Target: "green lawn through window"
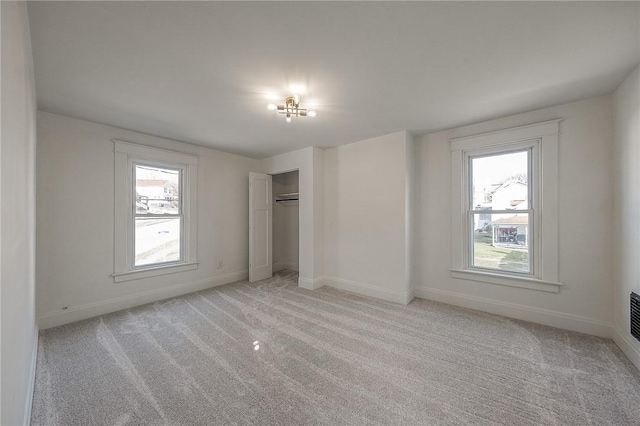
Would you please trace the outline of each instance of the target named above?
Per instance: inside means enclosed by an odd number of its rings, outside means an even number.
[[[528,250],[524,249],[517,249],[493,247],[491,233],[486,233],[474,232],[474,253],[473,266],[482,268],[486,268],[512,272],[529,273],[529,257]]]

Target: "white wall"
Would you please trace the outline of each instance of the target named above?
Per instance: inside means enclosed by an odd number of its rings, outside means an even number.
[[[245,278],[248,271],[248,172],[259,171],[259,161],[210,149],[44,112],[38,112],[37,239],[37,310],[40,326],[44,328]],[[113,138],[198,155],[198,256],[200,263],[197,270],[117,283],[113,283],[114,254],[114,165]],[[216,269],[218,260],[223,260],[223,268]]]
[[[315,146],[283,154],[261,160],[261,166],[264,173],[275,174],[298,170],[299,174],[299,190],[300,194],[299,211],[299,286],[309,289],[314,289],[322,286],[322,276],[323,242],[322,229],[323,197],[322,187],[323,165],[323,151]]]
[[[410,132],[405,132],[405,161],[406,165],[405,176],[405,274],[406,286],[409,292],[407,299],[407,303],[412,300],[415,294],[415,274],[416,266],[420,260],[416,256],[417,252],[416,248],[417,240],[415,233],[417,228],[416,199],[418,195],[417,190],[417,176],[416,167],[417,163],[415,159],[416,152],[414,136]]]
[[[313,215],[314,251],[313,261],[314,263],[314,276],[315,286],[324,284],[323,278],[324,270],[324,204],[325,200],[324,187],[324,152],[321,148],[314,147],[312,153],[313,175],[313,202],[314,206]]]
[[[299,202],[276,202],[278,194],[283,194],[299,192],[298,177],[298,171],[288,172],[288,173],[273,175],[272,179],[273,193],[273,270],[289,269],[298,271],[299,248]]]
[[[615,200],[613,217],[614,231],[614,267],[615,273],[613,302],[614,324],[614,339],[640,370],[640,343],[630,333],[630,315],[629,296],[632,290],[640,295],[640,244],[640,225],[639,221],[640,203],[640,67],[635,70],[616,91],[613,97],[614,115],[614,180],[613,191]]]
[[[0,195],[0,255],[1,367],[0,371],[1,387],[1,405],[0,424],[5,425],[28,424],[33,386],[37,345],[37,329],[35,319],[35,178],[36,106],[31,47],[26,5],[22,2],[1,2],[1,35],[2,69],[1,96]]]
[[[612,200],[612,108],[611,95],[596,98],[539,110],[429,135],[417,139],[417,162],[419,189],[419,216],[416,276],[421,284],[416,291],[417,296],[470,307],[564,328],[600,335],[609,336],[612,313]],[[559,179],[559,246],[560,280],[564,285],[558,294],[450,278],[451,179],[449,139],[560,118]]]
[[[408,235],[410,202],[407,198],[411,191],[412,168],[408,163],[413,145],[412,138],[405,131],[324,150],[324,232],[325,246],[324,262],[325,284],[368,295],[407,304],[412,298],[410,274],[407,269],[410,262],[408,253],[409,243]]]

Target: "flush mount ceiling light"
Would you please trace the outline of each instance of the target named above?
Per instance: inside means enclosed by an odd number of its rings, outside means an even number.
[[[287,124],[292,122],[292,117],[316,117],[317,113],[314,111],[308,110],[299,106],[300,99],[299,95],[293,95],[285,98],[285,103],[280,105],[270,104],[267,105],[267,109],[277,111],[280,115],[285,115]]]

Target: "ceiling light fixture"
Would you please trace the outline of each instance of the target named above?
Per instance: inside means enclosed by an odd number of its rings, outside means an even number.
[[[311,111],[304,108],[300,108],[299,104],[300,100],[299,95],[295,95],[285,98],[285,103],[280,105],[268,104],[267,107],[270,110],[277,111],[279,114],[284,115],[287,123],[292,123],[292,117],[316,117],[317,115],[316,111]]]

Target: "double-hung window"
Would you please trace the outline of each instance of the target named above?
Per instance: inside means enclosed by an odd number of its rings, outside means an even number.
[[[119,141],[115,141],[115,254],[114,281],[118,282],[189,270],[197,268],[196,243],[197,230],[196,207],[197,156]]]
[[[150,162],[133,162],[134,185],[131,196],[131,208],[133,212],[133,268],[142,268],[181,263],[184,257],[183,248],[183,235],[184,215],[182,189],[184,182],[183,176],[185,172],[185,166],[176,166],[172,167]]]
[[[511,146],[509,151],[499,150],[492,150],[488,153],[466,153],[465,165],[467,169],[467,202],[468,220],[467,229],[469,244],[469,267],[474,269],[528,275],[533,273],[533,258],[535,239],[531,237],[536,219],[533,207],[537,200],[532,190],[534,185],[530,182],[531,172],[531,164],[538,141],[531,141],[518,148]]]
[[[454,278],[554,292],[558,292],[561,285],[558,281],[558,195],[557,191],[558,137],[559,120],[451,140],[453,197],[452,208],[452,274]]]

